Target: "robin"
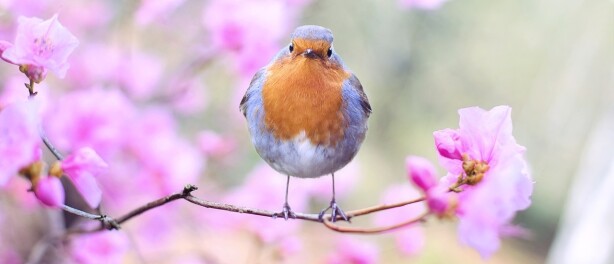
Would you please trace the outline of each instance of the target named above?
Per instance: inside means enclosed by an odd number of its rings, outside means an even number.
[[[335,200],[334,173],[350,162],[358,152],[367,130],[367,120],[371,112],[371,107],[361,84],[356,76],[350,72],[332,46],[333,38],[331,30],[320,26],[307,25],[296,28],[291,35],[291,43],[280,51],[269,64],[258,71],[253,78],[240,104],[240,110],[246,118],[252,141],[258,154],[275,170],[287,176],[285,199],[282,212],[278,214],[286,219],[297,217],[288,204],[288,190],[290,177],[311,178],[332,174],[332,199],[329,206],[320,212],[319,216],[321,220],[327,210],[331,209],[331,218],[334,222],[338,215],[348,222],[346,214],[337,205]]]

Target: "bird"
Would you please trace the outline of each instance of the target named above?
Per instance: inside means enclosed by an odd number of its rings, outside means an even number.
[[[372,111],[369,101],[358,78],[345,65],[333,47],[333,35],[331,30],[318,25],[304,25],[296,28],[290,36],[291,41],[278,52],[269,63],[256,72],[249,85],[239,107],[246,120],[251,139],[256,151],[263,160],[276,171],[287,176],[286,184],[285,201],[281,212],[273,216],[283,216],[285,220],[296,217],[288,202],[288,191],[291,177],[306,178],[314,178],[330,174],[332,178],[332,198],[328,207],[319,212],[319,220],[323,221],[324,214],[330,209],[332,222],[339,218],[349,222],[347,215],[337,204],[335,198],[335,182],[334,173],[349,163],[356,155],[365,138],[368,127],[367,121]]]

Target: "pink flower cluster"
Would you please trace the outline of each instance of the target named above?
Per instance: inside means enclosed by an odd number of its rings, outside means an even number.
[[[33,18],[19,17],[19,25],[14,43],[9,43],[3,40],[0,44],[0,52],[2,59],[10,63],[20,66],[20,70],[25,73],[27,77],[35,83],[39,83],[45,79],[48,70],[55,72],[59,78],[63,78],[69,66],[67,62],[68,57],[79,44],[78,39],[58,22],[58,16],[55,15],[51,18],[44,21],[38,18]]]
[[[0,110],[0,155],[5,158],[0,160],[0,186],[4,185],[10,178],[19,174],[22,169],[29,172],[24,172],[30,179],[33,185],[34,194],[43,204],[53,207],[58,207],[64,204],[64,190],[59,178],[65,173],[91,207],[96,207],[100,202],[101,192],[98,187],[94,176],[99,174],[101,170],[107,167],[106,163],[91,148],[83,148],[76,151],[61,161],[59,171],[55,173],[50,172],[46,174],[42,171],[41,154],[41,141],[39,131],[39,100],[28,100],[10,103],[6,108]]]
[[[531,203],[530,198],[533,188],[533,184],[524,155],[525,148],[517,144],[512,134],[511,108],[507,106],[499,106],[488,111],[475,107],[459,110],[460,118],[459,130],[446,129],[434,132],[436,146],[440,156],[440,163],[449,173],[437,183],[434,168],[425,160],[413,157],[408,160],[409,177],[427,196],[429,208],[434,213],[441,216],[454,215],[459,218],[459,236],[462,242],[476,249],[485,258],[490,256],[500,247],[500,237],[514,234],[509,230],[515,230],[511,224],[514,216],[518,211],[526,209]]]

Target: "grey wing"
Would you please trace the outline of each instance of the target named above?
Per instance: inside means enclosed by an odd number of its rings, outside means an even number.
[[[351,90],[355,90],[356,96],[350,96],[348,97],[353,98],[358,101],[358,105],[359,105],[362,112],[368,117],[369,117],[372,112],[372,109],[366,94],[363,89],[362,85],[356,76],[352,73],[348,81],[347,80],[350,90],[347,92],[351,92]],[[356,89],[351,89],[351,88],[355,88]]]
[[[251,81],[249,86],[245,94],[240,103],[240,104],[239,108],[243,115],[247,117],[247,108],[251,99],[254,97],[255,93],[257,93],[261,92],[262,87],[264,80],[266,68],[261,68],[254,76]]]

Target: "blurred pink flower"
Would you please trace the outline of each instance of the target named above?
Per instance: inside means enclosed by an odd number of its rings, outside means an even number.
[[[460,128],[456,131],[461,144],[454,144],[465,160],[461,160],[442,155],[440,157],[441,165],[449,171],[448,175],[441,180],[449,186],[455,182],[461,173],[470,181],[462,187],[463,191],[458,194],[458,205],[457,214],[460,220],[459,233],[461,241],[476,249],[485,259],[493,254],[499,247],[501,235],[506,235],[505,230],[510,230],[510,223],[517,211],[525,209],[531,204],[530,197],[532,192],[533,182],[529,174],[524,155],[525,148],[517,144],[512,134],[511,108],[507,106],[499,106],[488,111],[475,107],[460,109]],[[464,171],[468,168],[475,168],[475,173],[484,175],[468,177]],[[470,162],[475,166],[467,166]]]
[[[75,236],[70,242],[70,254],[76,263],[87,264],[91,264],[106,263],[110,264],[117,263],[123,263],[123,259],[128,249],[129,244],[125,233],[120,231],[105,231]]]
[[[426,197],[426,202],[431,212],[439,216],[447,216],[454,213],[455,194],[449,193],[449,182],[438,182],[437,179],[435,169],[431,162],[424,158],[416,156],[409,156],[406,160],[406,168],[408,172],[410,180],[419,188]]]
[[[195,146],[178,135],[178,129],[174,118],[168,110],[163,108],[150,108],[140,113],[138,118],[133,121],[130,126],[130,132],[125,135],[127,142],[126,146],[140,164],[140,171],[144,175],[143,180],[152,182],[157,188],[159,194],[167,194],[181,190],[185,185],[196,181],[201,171],[206,165],[206,159],[199,154]]]
[[[362,175],[357,161],[353,161],[335,173],[335,192],[337,201],[347,196],[361,179]],[[332,179],[330,175],[325,176],[313,179],[299,179],[297,180],[301,186],[307,186],[303,188],[308,192],[308,194],[316,199],[328,202],[332,196]]]
[[[7,61],[14,64],[24,66],[26,74],[29,78],[38,83],[44,79],[47,70],[54,71],[59,78],[64,77],[69,66],[67,62],[68,57],[73,50],[77,47],[79,42],[76,37],[60,24],[56,14],[51,18],[44,21],[38,18],[32,18],[20,17],[14,45],[6,49],[2,54],[2,58]]]
[[[0,5],[7,13],[12,14],[17,14],[26,15],[30,16],[42,13],[55,1],[51,0],[4,0],[0,1]]]
[[[194,114],[204,110],[209,104],[207,89],[204,85],[202,80],[195,78],[192,79],[181,80],[169,86],[166,86],[165,92],[170,99],[170,103],[174,110],[182,114]]]
[[[406,158],[406,169],[408,173],[409,177],[414,184],[424,192],[425,192],[437,184],[436,172],[434,167],[431,162],[424,158],[416,156],[410,156]]]
[[[136,112],[134,105],[117,89],[93,88],[69,92],[60,97],[46,113],[45,120],[45,129],[52,142],[59,148],[68,152],[84,147],[92,147],[103,159],[107,160],[112,156],[120,151],[126,139],[126,131],[130,131],[131,123]]]
[[[0,186],[3,186],[11,177],[16,175],[21,168],[30,164],[39,159],[41,154],[40,145],[38,107],[37,100],[27,100],[11,104],[0,111],[0,158]]]
[[[186,0],[141,0],[141,3],[134,17],[135,20],[138,25],[143,26],[147,25],[153,22],[157,22],[161,21],[184,2]]]
[[[26,88],[24,86],[24,81],[23,76],[19,75],[13,75],[9,76],[4,76],[2,86],[0,97],[0,110],[5,107],[13,103],[18,102],[22,102],[28,99],[29,95]],[[36,85],[36,86],[39,91],[36,96],[37,106],[41,111],[45,109],[47,102],[48,93],[46,92],[47,85],[44,83]]]
[[[239,73],[251,77],[261,67],[267,63],[280,47],[279,42],[289,31],[294,19],[294,12],[290,12],[284,2],[279,0],[246,1],[241,0],[212,0],[205,8],[203,19],[204,25],[211,35],[211,40],[214,46],[234,54],[235,67]]]
[[[32,188],[32,184],[30,180],[26,179],[23,177],[12,177],[6,184],[6,185],[1,187],[0,190],[10,196],[12,201],[25,211],[31,211],[36,210],[40,208],[40,201],[33,194],[27,191]]]
[[[302,251],[304,247],[303,242],[299,237],[291,236],[292,237],[287,237],[280,240],[278,243],[277,247],[281,256],[285,258],[295,255]]]
[[[418,253],[423,249],[425,240],[422,226],[418,225],[405,227],[390,234],[395,238],[396,244],[402,253],[406,255],[414,255]],[[423,203],[419,203],[376,213],[374,221],[379,226],[387,226],[396,224],[413,218],[417,218],[426,211],[425,207]],[[386,189],[380,202],[384,204],[391,204],[420,197],[421,195],[414,187],[407,184],[398,184],[390,187]]]
[[[407,8],[424,9],[429,10],[436,9],[442,6],[445,2],[449,1],[447,0],[400,0],[399,2],[402,7]]]
[[[379,255],[379,249],[374,244],[359,240],[355,237],[341,237],[337,242],[334,251],[326,259],[325,263],[330,264],[363,264],[378,263]]]
[[[440,155],[449,159],[455,159],[460,160],[462,159],[460,151],[462,147],[458,132],[458,131],[451,129],[445,129],[443,130],[435,131],[433,134],[434,136],[436,147]]]
[[[438,216],[443,217],[453,216],[455,212],[456,208],[457,200],[457,194],[449,191],[449,187],[448,183],[440,183],[440,184],[430,189],[426,192],[427,204],[430,211]]]
[[[230,203],[239,204],[242,206],[260,208],[275,211],[281,211],[285,197],[285,190],[286,180],[285,175],[282,175],[275,171],[266,164],[261,164],[254,168],[247,177],[243,185],[231,191],[225,200]],[[283,218],[274,220],[266,217],[251,217],[246,215],[222,213],[219,218],[224,220],[223,226],[231,228],[242,227],[259,235],[262,241],[269,243],[285,238],[293,236],[300,227],[301,221],[296,221],[292,220],[284,221]],[[290,180],[289,199],[289,203],[293,211],[298,212],[302,212],[307,208],[308,200],[308,196],[306,190],[302,188],[303,180],[293,178]]]
[[[111,45],[100,43],[84,43],[84,46],[75,51],[75,55],[72,61],[73,66],[70,72],[67,73],[67,77],[70,82],[81,89],[86,89],[91,87],[100,83],[105,83],[109,82],[113,83],[117,83],[118,72],[124,55],[120,49]]]
[[[198,145],[201,151],[207,156],[214,156],[221,157],[230,153],[237,147],[236,141],[231,138],[225,137],[214,132],[209,130],[204,130],[206,131],[201,131],[198,135]]]
[[[65,196],[64,189],[61,182],[59,178],[52,176],[46,176],[39,179],[34,187],[33,186],[35,196],[37,197],[40,202],[47,206],[57,208],[64,204]]]
[[[93,149],[85,147],[87,148],[81,148],[65,158],[61,163],[61,168],[85,200],[92,208],[96,208],[100,204],[102,197],[102,193],[95,178],[103,172],[108,166],[98,155]]]
[[[152,97],[160,81],[164,69],[161,61],[155,56],[136,51],[128,53],[119,64],[119,68],[117,71],[119,84],[122,86],[131,97],[138,99],[146,99]]]

